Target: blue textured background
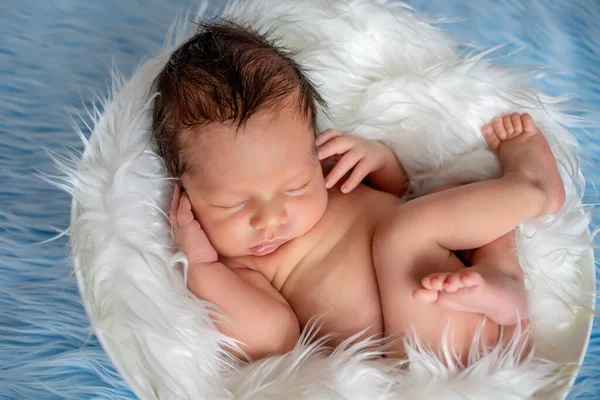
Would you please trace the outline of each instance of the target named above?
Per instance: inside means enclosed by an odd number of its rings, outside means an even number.
[[[40,244],[68,226],[70,200],[66,194],[42,181],[36,171],[52,173],[53,168],[44,148],[63,154],[68,146],[81,147],[71,127],[71,112],[91,103],[93,92],[107,94],[110,64],[113,60],[127,78],[141,60],[158,51],[168,27],[177,14],[198,3],[190,0],[117,0],[95,1],[71,0],[2,0],[0,8],[0,399],[85,399],[121,399],[134,397],[116,373],[94,336],[89,334],[87,320],[69,267],[66,237]],[[541,88],[552,94],[573,94],[578,105],[590,107],[591,128],[573,130],[586,151],[584,168],[588,184],[586,203],[597,203],[597,197],[591,184],[600,177],[596,164],[600,161],[600,58],[600,2],[596,0],[574,2],[570,0],[526,1],[416,0],[408,2],[420,10],[437,17],[445,16],[459,20],[444,28],[454,35],[484,47],[510,42],[497,56],[522,48],[518,54],[497,61],[504,64],[528,64],[546,66],[557,72],[539,84]],[[577,399],[595,399],[600,397],[600,329],[596,324],[585,364],[578,381]],[[221,2],[212,0],[215,10]],[[594,226],[599,226],[600,219],[595,217]]]

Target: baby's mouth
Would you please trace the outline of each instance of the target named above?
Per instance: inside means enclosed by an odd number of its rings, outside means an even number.
[[[253,254],[258,255],[265,255],[273,252],[278,248],[284,243],[287,242],[284,240],[274,240],[276,241],[267,242],[250,248],[250,250]]]

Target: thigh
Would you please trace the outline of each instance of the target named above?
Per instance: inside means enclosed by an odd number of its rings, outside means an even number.
[[[420,282],[426,275],[436,272],[451,272],[464,268],[464,264],[450,251],[427,239],[426,235],[420,238],[418,226],[409,226],[399,218],[393,218],[379,226],[374,237],[373,250],[373,258],[380,291],[385,333],[399,338],[414,332],[423,344],[437,352],[442,350],[445,340],[451,350],[460,355],[464,363],[474,339],[480,328],[484,344],[490,346],[497,342],[499,329],[498,325],[489,320],[485,321],[482,314],[453,311],[442,308],[435,304],[426,304],[414,299],[411,292],[421,287]],[[392,350],[402,358],[405,354],[402,340],[396,340]],[[446,339],[443,332],[448,329]]]

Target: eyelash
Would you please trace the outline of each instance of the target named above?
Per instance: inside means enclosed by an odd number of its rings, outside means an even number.
[[[293,196],[297,196],[303,194],[301,193],[297,193],[302,191],[308,186],[308,182],[301,187],[293,190],[285,191],[284,194],[286,195]]]
[[[240,210],[246,205],[247,201],[247,200],[231,207],[221,206],[217,206],[220,208],[226,210],[230,212],[235,212]],[[298,196],[302,194],[301,192],[307,187],[309,183],[306,183],[306,184],[299,188],[293,190],[285,191],[284,194],[290,196]]]
[[[247,200],[246,200],[234,206],[230,207],[221,206],[219,207],[223,209],[232,212],[241,210],[245,205],[247,202]]]

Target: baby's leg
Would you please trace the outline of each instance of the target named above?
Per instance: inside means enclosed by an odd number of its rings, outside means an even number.
[[[470,268],[461,268],[454,272],[436,272],[426,276],[421,281],[422,287],[412,292],[415,299],[428,303],[435,303],[441,307],[459,311],[482,313],[500,325],[509,326],[514,325],[525,317],[527,305],[523,271],[517,257],[514,234],[512,231],[484,246],[469,251],[468,259]],[[449,185],[436,189],[433,193],[450,189],[460,185]]]
[[[373,255],[380,293],[386,335],[404,335],[414,331],[423,344],[436,351],[446,348],[459,355],[459,359],[466,364],[469,351],[478,332],[483,345],[492,346],[498,343],[501,325],[509,328],[504,331],[504,340],[510,340],[515,331],[517,320],[525,315],[526,303],[522,271],[516,256],[513,231],[487,245],[474,250],[470,258],[473,266],[468,269],[453,252],[434,243],[419,239],[419,226],[410,226],[400,214],[378,227],[374,238]],[[467,284],[473,283],[472,287],[464,290],[461,298],[447,291],[435,291],[437,302],[423,301],[411,294],[424,290],[420,283],[427,278],[440,275],[457,277],[463,275]],[[403,343],[397,340],[391,349],[400,357],[405,356]],[[443,333],[446,328],[448,334],[444,343]],[[527,322],[523,321],[522,328],[526,327]]]
[[[522,118],[519,114],[507,118],[513,123],[509,126],[503,119],[495,119],[492,125],[483,129],[489,144],[498,151],[505,175],[499,179],[462,186],[416,199],[400,206],[393,217],[379,228],[374,239],[374,260],[381,294],[386,334],[405,333],[413,325],[417,334],[428,344],[438,348],[441,342],[441,331],[451,316],[454,322],[452,331],[457,341],[451,343],[458,350],[467,350],[470,342],[467,338],[475,332],[474,322],[482,320],[483,314],[460,312],[415,300],[411,293],[420,287],[421,280],[427,275],[437,272],[457,272],[465,267],[450,250],[472,249],[484,246],[510,232],[520,223],[529,218],[545,213],[557,212],[564,202],[564,191],[558,170],[547,141],[526,113]],[[494,341],[493,327],[498,324],[489,324],[484,333],[485,338]]]
[[[452,273],[438,272],[425,277],[422,281],[422,286],[413,293],[416,299],[428,303],[434,302],[440,306],[456,310],[484,313],[496,322],[505,325],[512,325],[525,315],[526,301],[521,270],[514,252],[514,238],[511,234],[495,241],[476,252],[473,267]],[[483,131],[489,144],[498,151],[504,167],[505,176],[521,173],[525,179],[529,179],[545,191],[549,199],[546,210],[550,212],[558,211],[564,201],[564,192],[558,171],[547,142],[528,115],[514,114],[506,117],[494,119],[493,123],[484,127]],[[530,154],[521,153],[514,145],[523,136],[521,147],[530,150]]]
[[[438,272],[425,276],[421,282],[422,287],[412,292],[415,299],[427,303],[434,303],[441,307],[459,311],[482,313],[498,324],[506,326],[514,325],[525,317],[527,305],[523,276],[523,272],[517,258],[513,231],[489,244],[473,251],[471,267],[460,269],[454,272]]]
[[[499,325],[488,319],[481,313],[459,311],[441,307],[436,304],[419,301],[412,296],[412,292],[419,288],[421,280],[426,276],[435,272],[455,273],[465,268],[464,264],[449,250],[432,241],[426,239],[419,233],[419,225],[410,225],[401,215],[395,215],[377,228],[373,243],[373,257],[380,293],[385,332],[386,336],[400,337],[414,333],[425,346],[436,352],[446,349],[452,354],[456,354],[465,365],[469,351],[479,329],[481,329],[482,344],[493,347],[499,340]],[[395,356],[402,357],[406,355],[403,342],[397,339],[391,348]]]
[[[509,137],[504,133],[505,140],[500,140],[496,125],[484,127],[486,138],[492,147],[498,150],[504,173],[502,178],[462,186],[425,196],[405,203],[398,210],[402,217],[410,221],[410,226],[419,226],[419,234],[424,234],[446,249],[456,250],[471,249],[483,246],[511,231],[523,221],[539,215],[558,211],[564,202],[564,190],[557,166],[548,144],[542,133],[536,128],[530,116],[526,114],[519,118],[520,129],[514,129]]]

